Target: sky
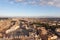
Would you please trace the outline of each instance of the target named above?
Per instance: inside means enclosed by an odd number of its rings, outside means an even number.
[[[35,17],[44,16],[49,17],[47,16],[54,17],[60,17],[60,0],[0,0],[0,16],[7,16],[11,17],[20,16],[29,17],[27,16],[31,17],[34,16]]]

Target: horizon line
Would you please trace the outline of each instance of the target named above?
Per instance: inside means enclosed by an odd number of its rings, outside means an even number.
[[[25,18],[60,18],[60,17],[56,16],[0,16],[0,18],[20,18],[18,17]]]

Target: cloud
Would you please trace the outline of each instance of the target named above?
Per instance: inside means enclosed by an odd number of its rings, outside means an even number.
[[[53,6],[60,7],[60,0],[8,0],[11,1],[19,3],[23,3],[35,5],[44,5]]]
[[[42,5],[46,5],[53,6],[60,7],[60,0],[40,0],[40,4]]]

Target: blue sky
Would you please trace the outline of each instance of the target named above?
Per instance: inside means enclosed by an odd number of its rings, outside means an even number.
[[[60,6],[59,6],[56,4],[57,5],[53,4],[54,5],[48,4],[48,6],[46,2],[43,6],[43,3],[41,3],[41,5],[36,4],[32,5],[34,4],[28,4],[28,1],[27,4],[24,4],[24,2],[17,1],[19,2],[5,0],[0,0],[0,16],[47,16],[60,17]],[[43,2],[45,0],[41,1]],[[58,4],[60,4],[59,2]],[[34,1],[35,1],[36,0],[34,0]],[[57,0],[57,1],[58,1],[59,0]],[[50,1],[49,2],[50,4]],[[53,2],[54,2],[54,1],[53,0]],[[37,2],[36,1],[36,3],[37,3]]]

